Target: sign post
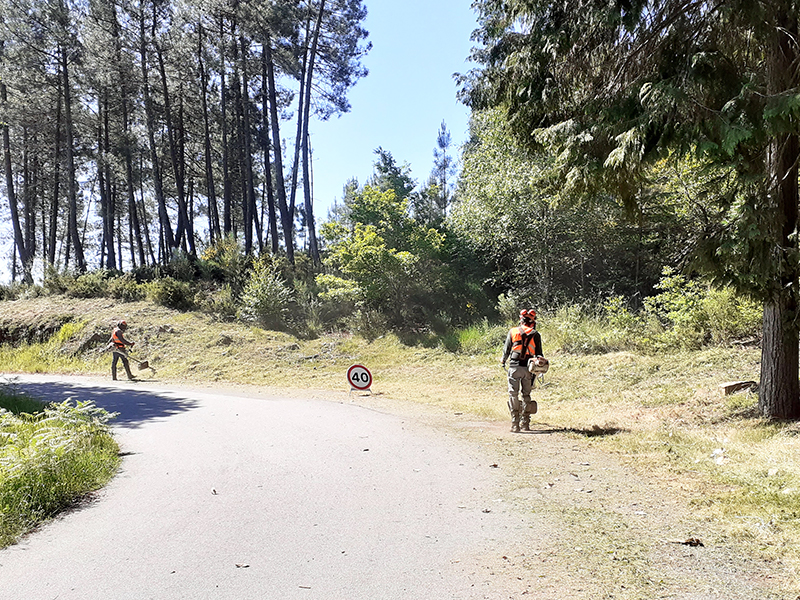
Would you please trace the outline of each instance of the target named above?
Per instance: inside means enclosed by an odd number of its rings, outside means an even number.
[[[365,367],[361,365],[355,364],[350,367],[347,372],[347,379],[351,387],[350,392],[354,390],[371,392],[372,376],[369,370]]]

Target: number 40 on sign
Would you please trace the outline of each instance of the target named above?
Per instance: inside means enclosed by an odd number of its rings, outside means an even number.
[[[365,366],[355,364],[350,367],[347,372],[347,378],[351,388],[351,393],[353,389],[361,391],[366,390],[371,390],[372,376],[370,372]]]

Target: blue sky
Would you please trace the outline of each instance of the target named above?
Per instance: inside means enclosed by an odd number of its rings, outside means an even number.
[[[364,0],[368,10],[365,26],[374,47],[362,62],[370,71],[349,93],[351,112],[324,122],[311,123],[315,208],[314,212],[318,222],[324,221],[333,202],[341,199],[343,185],[354,176],[362,185],[371,174],[375,156],[373,152],[379,146],[391,152],[398,164],[409,163],[413,178],[423,184],[433,167],[433,151],[441,121],[445,122],[452,135],[454,159],[459,155],[457,149],[466,139],[469,110],[456,99],[457,87],[453,78],[454,73],[467,71],[471,65],[467,60],[472,44],[470,37],[477,24],[469,0]]]

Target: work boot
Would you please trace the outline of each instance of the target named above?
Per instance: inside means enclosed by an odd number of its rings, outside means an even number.
[[[513,433],[517,433],[520,432],[520,428],[519,423],[515,422],[512,422],[511,428],[511,432]]]
[[[519,429],[524,432],[531,432],[530,427],[528,422],[524,422],[523,420]]]

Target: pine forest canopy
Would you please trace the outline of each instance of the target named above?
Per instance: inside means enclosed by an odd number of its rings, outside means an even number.
[[[760,409],[767,417],[800,418],[800,391],[798,387],[798,250],[797,229],[800,92],[798,88],[798,5],[787,0],[729,0],[724,3],[686,0],[611,1],[569,0],[557,3],[541,0],[475,0],[480,19],[472,58],[479,67],[459,77],[462,98],[474,111],[500,107],[520,144],[532,149],[547,147],[555,157],[563,198],[611,198],[626,205],[633,213],[647,192],[653,165],[661,161],[691,165],[696,179],[707,183],[696,197],[706,218],[691,241],[695,266],[765,302]]]
[[[346,92],[367,72],[360,61],[370,48],[363,26],[367,11],[361,0],[277,0],[242,2],[223,0],[0,0],[0,100],[5,198],[10,210],[15,245],[14,268],[30,283],[34,261],[84,271],[90,263],[108,269],[167,263],[177,249],[195,255],[198,243],[212,243],[229,234],[243,241],[246,253],[259,251],[284,252],[293,262],[298,221],[304,229],[310,255],[319,263],[310,174],[309,118],[312,113],[323,119],[350,110]]]

